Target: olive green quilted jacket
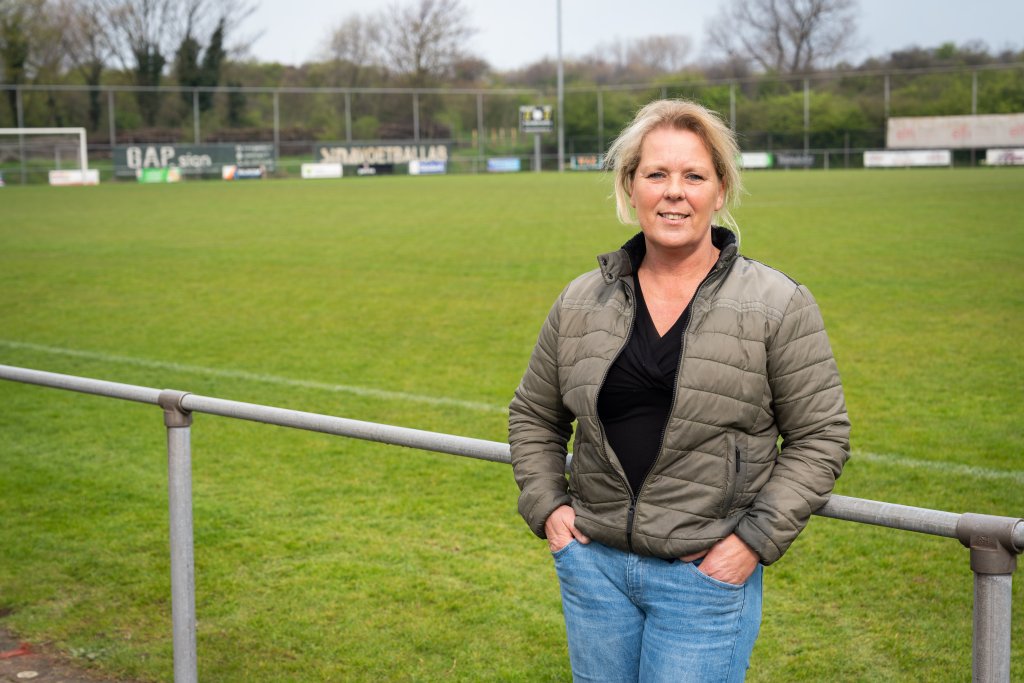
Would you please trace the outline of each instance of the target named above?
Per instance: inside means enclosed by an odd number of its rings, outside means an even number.
[[[672,558],[704,550],[734,531],[767,565],[777,560],[828,497],[849,453],[849,425],[840,378],[817,305],[809,291],[780,272],[738,254],[735,235],[716,226],[712,236],[722,255],[695,295],[683,342],[675,396],[659,453],[639,492],[632,492],[597,415],[597,396],[610,366],[626,342],[633,324],[635,305],[631,274],[643,255],[643,236],[639,234],[618,251],[598,257],[600,268],[578,277],[565,288],[551,309],[510,408],[509,435],[515,479],[520,488],[519,511],[534,532],[543,538],[545,520],[560,504],[573,506],[578,530],[603,544],[645,555]],[[565,474],[568,440],[576,427],[568,479]]]

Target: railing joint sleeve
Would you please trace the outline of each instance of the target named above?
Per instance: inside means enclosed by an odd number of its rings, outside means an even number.
[[[1014,544],[1014,533],[1017,525],[1024,522],[1020,519],[970,513],[964,513],[957,522],[957,536],[963,545],[971,550],[971,570],[977,574],[1000,575],[1013,574],[1017,565],[1017,556],[1023,550]]]
[[[192,413],[182,407],[182,400],[191,392],[185,392],[174,390],[162,390],[158,397],[158,404],[164,409],[164,419],[166,427],[189,427],[192,423]]]

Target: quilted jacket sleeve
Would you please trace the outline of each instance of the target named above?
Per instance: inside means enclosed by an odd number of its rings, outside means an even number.
[[[770,478],[758,494],[749,513],[739,522],[736,532],[760,557],[763,564],[770,564],[781,556],[808,522],[810,516],[826,502],[849,454],[850,425],[839,375],[819,309],[811,293],[804,286],[797,286],[776,333],[770,341],[767,356],[767,370],[776,423],[782,437],[782,445]]]
[[[573,415],[563,405],[558,375],[558,341],[559,313],[562,299],[561,295],[552,308],[541,330],[526,371],[509,408],[509,440],[513,470],[516,482],[521,490],[517,508],[534,533],[543,538],[545,520],[559,506],[570,503],[565,470],[568,440],[572,432]]]

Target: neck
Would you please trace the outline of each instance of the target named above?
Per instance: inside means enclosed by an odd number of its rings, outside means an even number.
[[[650,276],[656,278],[682,278],[689,279],[695,277],[702,279],[710,270],[718,258],[720,250],[713,245],[710,238],[695,248],[684,252],[659,249],[647,241],[647,251],[639,268]]]

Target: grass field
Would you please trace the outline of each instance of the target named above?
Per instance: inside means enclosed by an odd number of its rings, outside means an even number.
[[[0,189],[0,363],[504,441],[505,410],[549,305],[565,283],[633,233],[614,221],[609,180],[598,175],[518,175],[146,185],[110,184],[92,188],[7,187]],[[556,581],[545,544],[533,537],[516,514],[516,491],[508,466],[199,415],[192,426],[199,672],[206,681],[567,681],[569,677]],[[945,510],[1024,516],[1024,350],[1024,169],[748,173],[749,195],[738,212],[745,253],[782,269],[811,288],[821,304],[843,377],[854,430],[854,455],[837,487],[841,494]],[[165,430],[157,408],[0,381],[0,625],[111,674],[147,681],[172,681],[167,530]],[[967,551],[951,540],[816,518],[786,556],[766,572],[766,615],[748,681],[970,681],[972,581]],[[1015,583],[1012,679],[1024,681],[1024,572]]]

